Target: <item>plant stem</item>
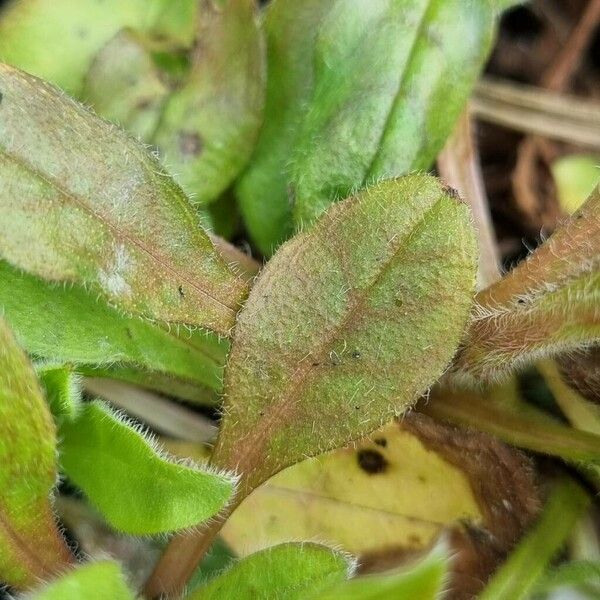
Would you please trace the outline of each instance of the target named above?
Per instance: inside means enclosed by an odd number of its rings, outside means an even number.
[[[483,181],[479,157],[473,138],[473,128],[468,107],[460,117],[453,133],[448,140],[437,160],[439,174],[446,183],[457,190],[471,208],[476,229],[480,256],[478,275],[479,290],[496,282],[500,277],[500,258],[497,246],[488,202]]]
[[[536,525],[526,536],[502,567],[498,570],[481,595],[479,600],[518,600],[527,598],[550,561],[562,546],[576,522],[583,514],[590,502],[590,498],[580,486],[570,479],[565,479],[557,483]]]
[[[418,405],[418,410],[436,419],[445,421],[458,425],[470,427],[493,435],[509,444],[541,453],[557,456],[569,461],[593,462],[600,460],[600,436],[570,428],[555,421],[550,417],[532,407],[526,406],[516,409],[501,405],[470,391],[452,391],[445,388],[433,392],[429,400]]]
[[[185,533],[179,534],[172,538],[156,565],[144,588],[144,596],[151,599],[158,598],[177,598],[184,592],[187,583],[210,548],[223,525],[240,502],[234,502],[203,527],[192,533]]]

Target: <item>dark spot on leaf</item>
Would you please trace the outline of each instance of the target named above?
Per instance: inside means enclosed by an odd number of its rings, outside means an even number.
[[[382,447],[387,447],[387,440],[384,438],[376,438],[375,440],[374,438],[374,443]]]
[[[361,357],[361,353],[359,351],[355,350],[354,352],[353,350],[351,357],[357,359]]]
[[[454,188],[445,184],[442,186],[445,193],[452,198],[460,202],[462,202],[462,198],[460,196],[459,192]]]
[[[385,472],[388,466],[388,463],[384,457],[379,451],[367,449],[359,451],[357,455],[358,463],[361,469],[370,474],[379,474]]]
[[[150,99],[144,98],[140,100],[139,100],[136,106],[137,110],[145,110],[149,108],[151,104],[151,103]]]
[[[1,91],[0,93],[0,104],[1,104],[3,99],[3,95]]]
[[[179,134],[179,148],[182,154],[186,157],[196,157],[201,153],[203,146],[201,137],[195,132],[189,132],[181,131]]]
[[[130,327],[126,327],[126,335],[131,339],[133,339],[133,335],[131,330]]]
[[[517,301],[518,304],[524,304],[525,302],[525,300],[521,298],[520,297]]]
[[[427,480],[425,476],[419,474],[418,479],[421,483],[426,483]]]
[[[178,291],[181,298],[183,299],[185,296],[185,294],[182,286],[180,284],[178,287]]]
[[[314,367],[316,367],[320,365],[320,363],[318,362],[313,362],[312,365]]]

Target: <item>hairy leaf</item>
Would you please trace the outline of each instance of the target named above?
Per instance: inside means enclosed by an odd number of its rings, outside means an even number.
[[[346,600],[387,600],[391,598],[403,599],[434,600],[438,599],[442,596],[448,575],[448,554],[443,546],[437,546],[427,557],[412,567],[390,572],[351,579],[333,586],[329,589],[309,596],[309,600],[338,600],[342,598]]]
[[[268,4],[263,25],[267,46],[267,76],[264,122],[249,166],[236,186],[236,191],[246,225],[255,243],[264,255],[270,256],[281,242],[288,238],[293,232],[290,200],[288,196],[288,163],[297,139],[303,108],[309,102],[313,80],[312,53],[319,24],[336,0],[306,0],[302,2],[291,0],[276,0]]]
[[[75,418],[80,408],[82,399],[81,379],[81,375],[73,370],[70,365],[59,364],[50,362],[41,362],[35,365],[36,371],[45,390],[46,394],[46,398],[55,416],[71,419]]]
[[[476,271],[475,241],[466,206],[445,192],[436,178],[418,175],[380,183],[333,207],[314,227],[285,244],[259,275],[237,323],[225,380],[225,414],[213,458],[215,464],[240,471],[245,479],[245,493],[287,465],[361,437],[408,408],[425,389],[437,379],[453,355],[463,331],[470,307]]]
[[[50,503],[50,495],[57,479],[56,460],[56,438],[55,427],[33,370],[22,350],[18,347],[5,322],[0,319],[0,465],[0,556],[0,579],[16,588],[29,587],[65,568],[71,561],[70,553],[57,529]]]
[[[234,598],[241,600],[271,600],[277,598],[289,600],[303,600],[317,591],[342,582],[353,571],[354,566],[347,555],[318,544],[307,542],[299,544],[283,544],[271,547],[251,555],[237,563],[188,596],[185,600],[227,600]]]
[[[581,209],[525,260],[498,282],[477,294],[473,322],[455,363],[454,374],[468,382],[495,379],[543,357],[580,348],[600,340],[600,187],[590,197]]]
[[[179,464],[160,454],[153,444],[136,429],[118,417],[99,400],[85,405],[77,419],[63,423],[61,429],[60,462],[67,476],[82,489],[111,525],[121,531],[133,534],[152,534],[185,528],[209,519],[228,503],[233,493],[235,482],[230,476],[204,469],[192,464]]]
[[[160,34],[180,44],[188,44],[192,42],[196,0],[76,0],[20,0],[11,3],[3,10],[0,20],[0,60],[18,67],[53,83],[73,94],[80,94],[84,78],[96,53],[122,28],[133,27],[142,32]]]
[[[198,223],[191,206],[181,191],[142,146],[114,127],[95,117],[82,106],[42,81],[5,65],[0,65],[0,173],[4,185],[0,189],[0,255],[13,264],[49,280],[83,283],[125,311],[163,321],[203,326],[222,334],[228,334],[245,293],[246,287],[227,267]]]
[[[564,479],[556,484],[540,517],[533,530],[528,533],[507,561],[496,573],[480,596],[480,600],[519,600],[528,598],[549,562],[565,542],[575,523],[589,505],[590,499],[583,489],[572,480]]]
[[[108,561],[101,561],[83,565],[47,585],[32,596],[31,600],[81,600],[85,598],[92,600],[134,600],[134,595],[129,589],[120,567],[116,562]]]
[[[18,271],[0,260],[0,309],[13,329],[20,344],[33,356],[56,363],[72,364],[85,375],[111,377],[137,382],[165,391],[183,392],[190,400],[207,393],[204,386],[217,390],[221,389],[222,371],[228,346],[227,342],[218,340],[216,336],[200,331],[192,333],[182,330],[178,335],[173,328],[168,330],[136,317],[126,317],[77,286],[59,286]]]
[[[155,133],[150,141],[160,149],[166,165],[175,173],[174,177],[194,202],[205,203],[216,199],[238,174],[250,157],[262,119],[264,96],[264,73],[262,40],[257,25],[254,0],[210,0],[200,3],[198,36],[198,42],[192,53],[190,71],[184,83],[168,99]]]
[[[488,0],[340,0],[300,3],[290,0],[276,0],[267,15],[269,78],[265,122],[257,153],[239,190],[248,227],[263,253],[271,252],[289,232],[292,211],[297,224],[311,222],[332,202],[373,181],[429,167],[451,131],[491,46],[496,7]]]

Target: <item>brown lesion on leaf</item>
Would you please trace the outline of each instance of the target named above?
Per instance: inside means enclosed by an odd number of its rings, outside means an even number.
[[[178,143],[181,154],[186,158],[194,158],[200,155],[203,149],[203,141],[200,135],[197,132],[183,131],[178,132]]]
[[[367,473],[371,475],[380,474],[384,473],[388,469],[389,463],[380,451],[372,449],[362,449],[357,452],[357,461],[360,468]]]
[[[412,412],[397,422],[400,428],[416,436],[427,449],[440,455],[445,460],[462,471],[468,479],[484,521],[476,524],[466,520],[458,522],[448,528],[446,535],[453,555],[451,589],[449,597],[453,600],[465,600],[475,597],[481,590],[492,573],[504,559],[533,521],[540,509],[540,501],[531,460],[522,453],[483,433],[469,431],[441,423],[425,415]],[[360,571],[364,573],[381,572],[405,563],[426,551],[421,542],[402,546],[390,547],[360,557]]]

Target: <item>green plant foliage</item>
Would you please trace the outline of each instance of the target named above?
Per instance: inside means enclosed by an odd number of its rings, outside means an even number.
[[[274,546],[253,554],[231,566],[224,572],[190,594],[185,600],[228,600],[232,598],[239,600],[304,600],[315,592],[340,583],[351,573],[354,567],[348,556],[321,545],[308,542],[304,543],[290,543]]]
[[[600,596],[600,562],[588,560],[579,560],[563,564],[556,568],[549,569],[538,582],[535,587],[535,593],[540,594],[547,593],[566,586],[571,587],[590,586]]]
[[[119,565],[115,562],[109,561],[101,561],[83,565],[65,574],[30,596],[30,600],[93,600],[134,600],[134,595],[129,589]]]
[[[177,334],[174,328],[167,329],[136,317],[127,317],[78,286],[59,286],[18,271],[0,260],[0,308],[13,329],[19,342],[31,355],[55,363],[71,364],[84,374],[92,376],[111,376],[129,381],[144,382],[146,386],[163,388],[168,385],[174,392],[180,391],[190,399],[206,396],[206,387],[217,390],[221,388],[222,372],[228,345],[225,340],[219,341],[216,336],[200,331],[191,333],[183,329]]]
[[[285,466],[363,436],[408,407],[443,371],[456,349],[469,315],[476,272],[476,248],[467,206],[448,194],[434,177],[417,175],[380,183],[333,207],[314,227],[287,242],[259,274],[246,305],[239,315],[225,378],[225,414],[213,458],[215,464],[241,472],[245,480],[241,496]]]
[[[167,37],[180,44],[192,44],[197,0],[76,0],[20,0],[12,3],[3,10],[0,22],[0,60],[19,67],[28,72],[48,80],[75,95],[80,93],[84,78],[96,53],[120,30],[127,27],[134,27],[141,32],[159,34]]]
[[[248,228],[262,252],[268,255],[289,234],[292,211],[297,225],[312,221],[332,202],[373,181],[429,168],[453,127],[490,49],[497,9],[489,0],[334,0],[300,3],[290,0],[274,0],[266,18],[269,75],[265,123],[254,158],[238,189]]]
[[[183,189],[197,203],[212,202],[224,191],[248,161],[262,121],[265,80],[263,43],[257,20],[254,0],[175,0],[108,0],[84,0],[76,6],[68,3],[25,0],[26,8],[8,10],[0,21],[0,36],[6,31],[7,44],[0,43],[0,58],[64,88],[89,105],[100,115],[122,126],[159,150],[166,166]],[[70,57],[58,64],[56,54],[49,60],[45,45],[30,44],[32,32],[38,42],[42,35],[50,44],[54,41]]]
[[[570,215],[578,210],[600,182],[600,156],[580,155],[575,154],[560,158],[552,164],[552,172],[556,185],[558,198],[562,209]]]
[[[313,69],[311,60],[307,60],[311,55],[320,22],[334,4],[335,0],[306,0],[302,2],[291,0],[276,0],[268,5],[263,23],[267,46],[267,77],[264,121],[251,162],[236,186],[241,211],[248,229],[255,243],[264,255],[270,256],[281,242],[288,238],[293,232],[290,200],[288,196],[288,175],[287,166],[297,139],[303,107],[309,103],[313,81]]]
[[[70,419],[75,418],[80,408],[82,399],[81,380],[81,375],[73,370],[70,365],[65,365],[48,362],[41,362],[35,365],[36,371],[45,391],[46,398],[55,416]]]
[[[99,119],[55,88],[29,75],[4,65],[0,69],[0,173],[4,183],[0,191],[0,255],[12,264],[49,280],[83,283],[125,311],[159,320],[206,327],[222,334],[228,333],[246,291],[245,284],[230,271],[198,224],[197,218],[186,197],[142,146],[114,127]]]
[[[60,461],[62,469],[75,484],[80,487],[112,526],[121,531],[133,534],[152,534],[186,528],[209,519],[222,509],[231,499],[236,482],[228,475],[207,470],[196,465],[178,463],[162,455],[151,442],[136,429],[117,416],[103,402],[95,401],[85,405],[75,420],[61,423]]]
[[[93,107],[94,111],[144,140],[150,140],[159,121],[164,103],[170,91],[167,77],[161,72],[152,55],[151,42],[131,29],[122,29],[96,54],[85,79],[81,97],[83,101]]]
[[[264,96],[264,62],[262,41],[257,25],[254,0],[212,0],[200,4],[198,37],[199,43],[191,55],[189,73],[182,85],[168,99],[151,142],[161,149],[166,165],[173,169],[176,179],[194,202],[203,203],[216,199],[238,174],[250,158],[262,119]]]
[[[584,490],[571,479],[563,479],[556,484],[538,521],[532,530],[528,533],[508,559],[495,574],[480,596],[480,600],[519,600],[528,598],[551,559],[561,548],[574,525],[589,505],[590,499]]]
[[[477,294],[473,322],[454,366],[455,375],[467,382],[496,379],[539,359],[553,354],[575,350],[600,341],[600,322],[598,308],[600,304],[600,188],[597,188],[581,208],[541,246],[497,283]]]
[[[0,504],[0,579],[16,588],[29,587],[63,569],[71,560],[70,554],[56,526],[50,502],[50,495],[57,479],[56,458],[56,436],[54,424],[44,399],[33,369],[22,350],[18,347],[5,322],[0,319],[0,465],[0,488],[2,492]]]
[[[434,600],[442,598],[448,574],[448,559],[447,552],[443,546],[438,546],[424,559],[411,568],[406,568],[380,574],[361,577],[342,582],[322,592],[309,597],[312,600],[388,600],[394,598],[400,600]]]

